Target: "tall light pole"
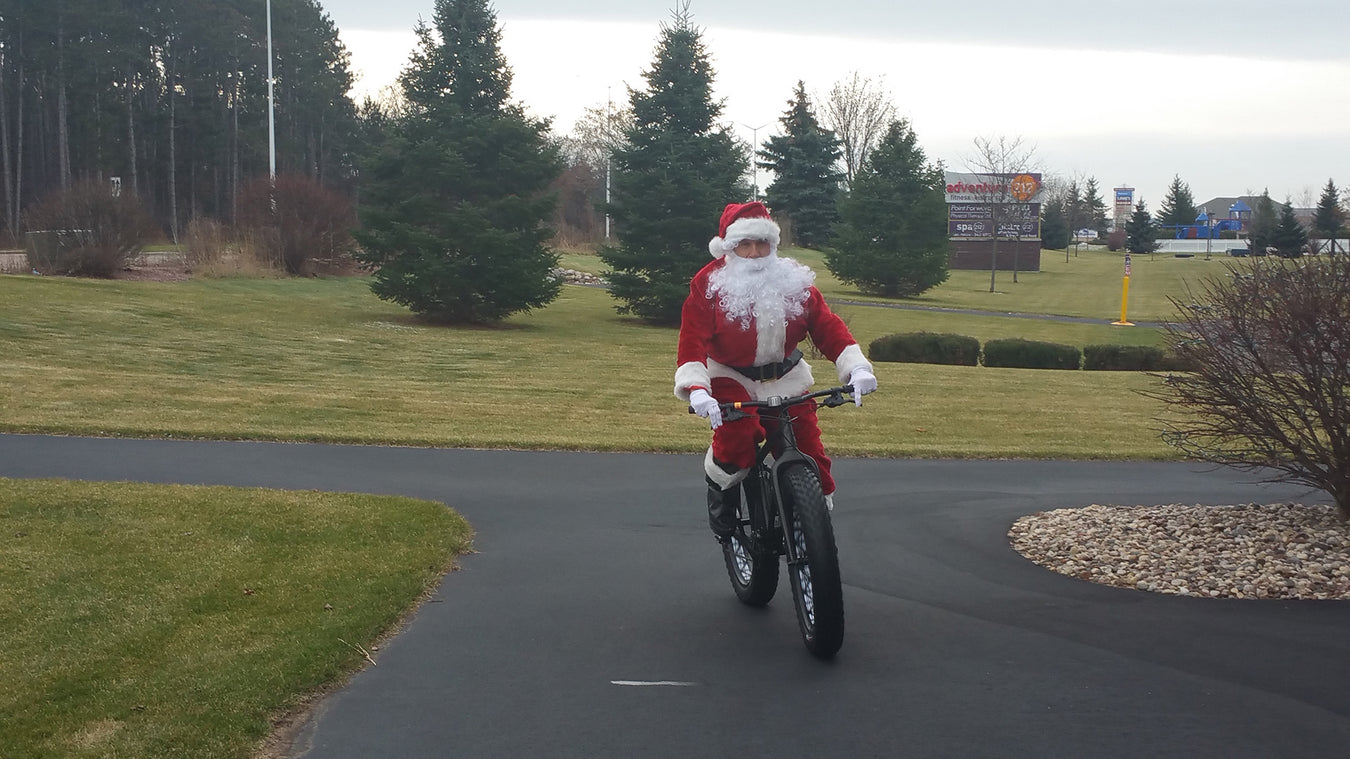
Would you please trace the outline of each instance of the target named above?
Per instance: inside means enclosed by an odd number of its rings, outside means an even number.
[[[757,163],[755,159],[758,146],[757,143],[757,133],[759,129],[765,128],[768,124],[753,127],[742,123],[741,126],[752,130],[752,147],[751,152],[752,174],[752,200],[759,200],[759,196],[757,178]]]
[[[274,111],[274,85],[271,10],[271,1],[267,0],[266,4],[267,22],[267,57],[268,79],[268,126],[269,148],[269,175],[273,185],[275,184],[276,168]]]
[[[612,150],[613,142],[611,133],[612,125],[612,87],[607,87],[607,101],[603,133],[603,138],[605,142],[605,201],[606,205],[605,216],[605,241],[609,241],[611,237],[611,218],[609,210],[611,201],[611,176]]]

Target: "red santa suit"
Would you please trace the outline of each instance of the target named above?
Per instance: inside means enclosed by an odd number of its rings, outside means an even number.
[[[775,257],[780,232],[761,203],[727,206],[719,232],[709,245],[715,259],[696,274],[683,307],[675,377],[674,395],[688,402],[691,389],[705,387],[720,403],[804,394],[815,384],[810,365],[795,351],[807,336],[821,353],[835,363],[840,383],[847,383],[855,368],[872,368],[841,318],[832,312],[813,282],[815,274],[799,262]],[[704,462],[708,478],[724,490],[740,482],[754,463],[754,445],[765,437],[761,421],[753,415],[718,427]],[[772,269],[774,286],[758,291],[736,291],[727,283],[729,255],[741,239],[769,240],[772,253],[763,265]],[[833,493],[835,485],[820,437],[814,402],[795,411],[794,427],[799,448],[818,462],[823,493]]]

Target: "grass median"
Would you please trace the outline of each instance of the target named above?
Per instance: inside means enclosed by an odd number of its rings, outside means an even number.
[[[438,580],[472,539],[467,523],[440,504],[395,497],[232,488],[0,479],[0,627],[7,635],[0,653],[0,757],[248,757],[271,728],[274,716],[299,706],[302,697],[362,666],[370,649]]]
[[[456,328],[419,324],[405,310],[374,298],[361,278],[286,280],[223,279],[168,283],[77,280],[17,276],[0,278],[0,339],[7,359],[0,367],[0,430],[18,432],[505,448],[695,452],[707,445],[705,425],[687,416],[670,392],[676,332],[619,316],[608,293],[598,288],[567,286],[557,302],[494,327]],[[833,451],[845,455],[964,457],[1172,458],[1158,435],[1161,406],[1138,395],[1154,381],[1141,374],[879,364],[880,390],[858,411],[829,414],[824,422]],[[990,337],[1019,337],[1084,345],[1091,343],[1157,344],[1157,330],[1084,323],[843,304],[837,308],[862,343],[895,332],[926,330]],[[1058,276],[1075,301],[1097,279],[1095,298],[1118,313],[1118,278],[1106,276],[1116,262],[1104,259],[1070,265],[1092,272],[1053,271],[1049,253],[1043,272],[1023,274],[999,302],[1011,311],[1047,300],[1041,283]],[[981,302],[960,282],[940,287],[929,304],[950,307]],[[822,286],[836,298],[855,296],[822,274]],[[829,362],[816,361],[818,383],[834,381]],[[1140,286],[1146,303],[1153,286]]]

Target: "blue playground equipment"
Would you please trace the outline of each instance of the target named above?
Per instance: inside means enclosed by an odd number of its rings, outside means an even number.
[[[1227,219],[1212,217],[1206,212],[1202,210],[1192,225],[1169,225],[1165,228],[1174,230],[1174,239],[1219,239],[1222,232],[1243,232],[1252,217],[1252,209],[1240,199],[1229,207]]]

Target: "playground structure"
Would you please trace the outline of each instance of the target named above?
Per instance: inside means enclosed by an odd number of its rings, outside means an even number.
[[[1251,221],[1252,208],[1239,199],[1228,208],[1228,218],[1216,218],[1203,209],[1191,225],[1174,225],[1163,227],[1173,232],[1173,238],[1178,240],[1189,239],[1211,240],[1216,239],[1232,239],[1244,234]]]

